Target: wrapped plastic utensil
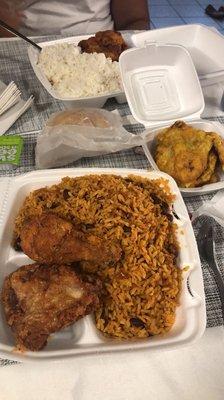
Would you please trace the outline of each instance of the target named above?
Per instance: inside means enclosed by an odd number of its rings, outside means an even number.
[[[194,220],[202,215],[207,215],[205,216],[213,217],[216,221],[218,223],[223,227],[224,227],[224,190],[222,190],[217,192],[211,200],[206,202],[194,212],[193,212],[191,220],[193,222]]]
[[[19,99],[21,94],[20,90],[19,90],[14,82],[11,82],[2,93],[0,96],[0,116],[18,102]]]

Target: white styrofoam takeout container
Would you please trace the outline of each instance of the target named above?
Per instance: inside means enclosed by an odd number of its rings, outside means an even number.
[[[153,158],[153,151],[155,147],[157,134],[163,128],[170,126],[177,120],[182,120],[196,128],[200,128],[206,131],[214,131],[224,137],[224,129],[221,124],[213,121],[203,120],[200,117],[204,109],[204,100],[198,76],[191,57],[189,53],[184,47],[177,45],[169,45],[151,44],[144,47],[130,49],[121,54],[119,63],[125,92],[130,109],[135,119],[145,126],[146,130],[142,135],[145,143],[143,146],[146,156],[154,169],[158,169]],[[220,173],[220,182],[206,185],[196,188],[180,188],[181,192],[186,196],[199,195],[215,191],[224,188],[224,174]]]
[[[201,266],[196,242],[187,210],[175,181],[169,175],[156,171],[148,172],[143,170],[115,169],[108,168],[104,169],[91,168],[74,169],[45,170],[29,173],[12,179],[8,194],[3,205],[4,212],[0,242],[1,253],[0,288],[6,276],[20,267],[31,262],[29,258],[22,253],[16,252],[11,245],[12,236],[15,218],[26,196],[33,190],[57,183],[65,176],[75,177],[90,174],[116,174],[124,177],[133,174],[150,179],[164,178],[168,180],[171,191],[175,196],[174,209],[179,218],[174,220],[178,227],[178,240],[180,244],[180,250],[179,263],[182,269],[188,265],[189,270],[183,273],[183,280],[179,306],[176,312],[176,322],[169,333],[144,339],[132,340],[119,340],[106,338],[97,330],[92,316],[87,316],[70,327],[55,334],[50,339],[46,348],[39,352],[31,352],[19,353],[14,351],[14,339],[10,329],[6,324],[1,305],[0,306],[0,357],[21,360],[39,361],[60,360],[77,356],[110,352],[142,350],[158,350],[166,348],[176,348],[192,342],[199,338],[204,332],[206,324],[206,316],[205,299]]]
[[[133,46],[139,47],[143,47],[150,43],[165,44],[174,44],[183,46],[188,50],[193,60],[195,67],[200,79],[205,80],[210,78],[214,79],[214,73],[218,72],[217,77],[224,82],[224,36],[214,29],[201,24],[192,24],[190,25],[183,25],[170,27],[154,30],[150,30],[139,33],[136,33],[131,36]]]
[[[51,96],[56,99],[62,101],[67,108],[83,106],[90,107],[94,107],[101,108],[109,98],[115,97],[118,103],[122,103],[126,101],[126,98],[122,90],[92,97],[76,98],[69,97],[67,98],[59,96],[41,69],[37,65],[38,61],[39,51],[30,45],[28,48],[28,54],[30,62],[35,74],[40,82]],[[81,36],[76,36],[67,38],[44,42],[38,43],[39,47],[44,47],[63,43],[74,44],[74,46],[78,46],[78,43],[82,40],[87,39],[93,35],[83,35]],[[130,34],[123,34],[124,39],[128,44],[130,41]]]
[[[202,86],[205,97],[206,103],[212,102],[211,95],[211,87],[216,96],[221,113],[224,111],[224,36],[218,32],[215,28],[206,26],[202,24],[192,24],[190,25],[185,25],[170,27],[133,34],[131,37],[132,46],[141,47],[154,42],[159,43],[182,45],[188,50],[192,58]],[[206,89],[208,86],[208,95]]]

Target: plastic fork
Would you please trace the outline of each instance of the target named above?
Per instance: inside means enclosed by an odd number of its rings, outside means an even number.
[[[16,116],[15,120],[17,119],[30,107],[34,100],[34,96],[32,95],[31,95],[28,100],[24,103],[23,107],[19,110],[17,115]]]
[[[0,96],[0,115],[1,115],[9,109],[14,105],[15,105],[17,101],[18,101],[21,94],[20,90],[19,90],[14,82],[11,82],[6,88]]]
[[[201,226],[198,233],[197,238],[198,247],[200,255],[208,264],[212,271],[217,285],[221,302],[222,316],[224,322],[224,282],[222,278],[221,274],[217,265],[215,254],[214,230],[213,224],[209,221],[205,221]]]

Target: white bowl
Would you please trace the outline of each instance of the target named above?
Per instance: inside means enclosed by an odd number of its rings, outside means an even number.
[[[2,308],[0,306],[0,357],[28,361],[59,360],[89,354],[96,354],[108,352],[114,352],[142,350],[161,350],[167,348],[176,348],[192,342],[199,338],[204,332],[206,324],[206,312],[202,273],[199,255],[192,227],[187,210],[179,190],[174,180],[166,174],[157,171],[149,172],[143,170],[82,168],[83,169],[60,169],[32,172],[12,179],[8,195],[3,208],[5,208],[0,241],[0,260],[1,264],[0,275],[0,287],[7,275],[14,271],[21,266],[30,262],[27,256],[14,250],[11,245],[14,221],[19,209],[25,198],[32,190],[57,183],[65,176],[75,177],[91,174],[116,174],[124,177],[132,174],[151,179],[163,178],[168,180],[172,193],[175,194],[174,209],[180,219],[175,221],[178,226],[178,240],[180,244],[180,263],[181,267],[189,266],[188,272],[184,272],[179,306],[176,311],[176,320],[170,332],[166,334],[152,337],[145,339],[120,341],[105,338],[96,328],[92,316],[87,316],[70,327],[53,335],[45,349],[39,352],[32,352],[18,353],[14,352],[14,340],[11,331],[7,325],[4,317]]]

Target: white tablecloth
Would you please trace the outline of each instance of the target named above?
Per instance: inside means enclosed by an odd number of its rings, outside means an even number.
[[[206,329],[205,336],[196,343],[183,349],[153,352],[149,351],[142,353],[127,353],[74,359],[68,362],[32,364],[28,363],[9,366],[0,369],[0,400],[113,400],[224,400],[224,327]]]

